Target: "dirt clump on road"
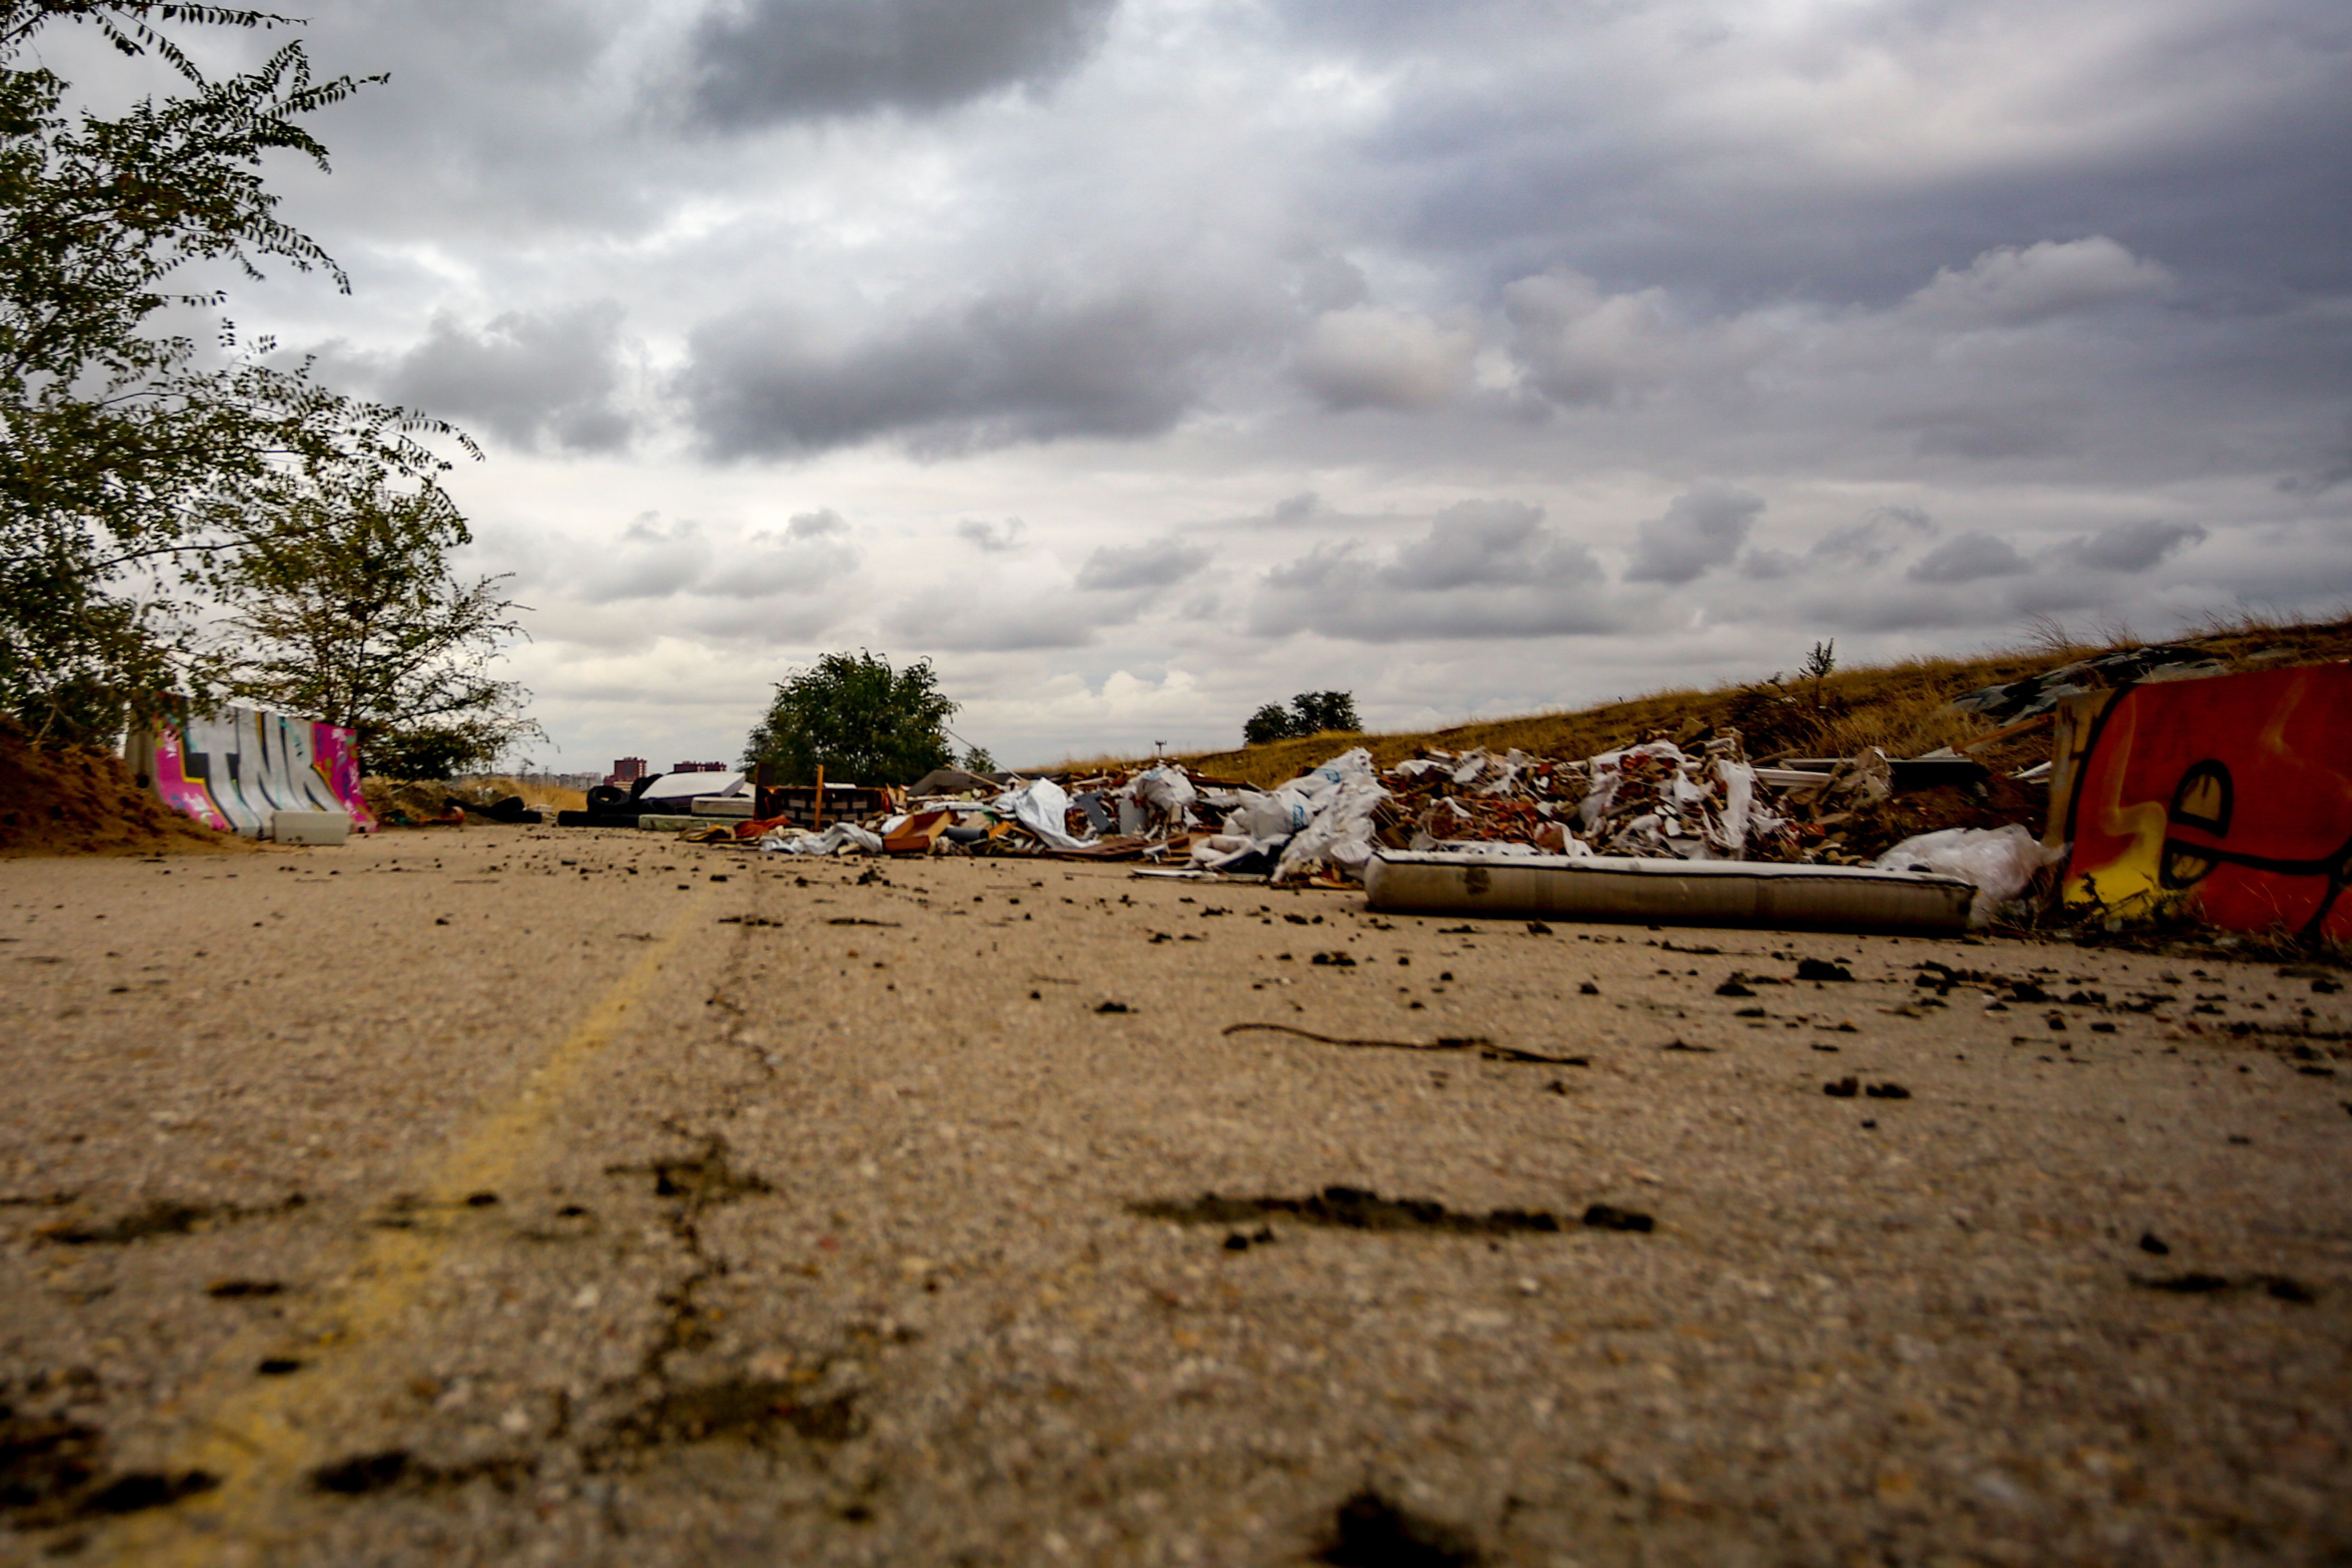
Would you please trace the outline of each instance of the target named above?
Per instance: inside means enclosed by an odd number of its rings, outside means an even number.
[[[218,831],[174,811],[136,781],[124,760],[110,752],[82,746],[49,747],[37,742],[13,721],[0,717],[0,857],[91,854],[134,855],[198,852],[239,852],[252,847],[236,834]]]

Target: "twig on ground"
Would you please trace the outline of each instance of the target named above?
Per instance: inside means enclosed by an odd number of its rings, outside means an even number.
[[[1327,1044],[1347,1047],[1434,1051],[1443,1051],[1475,1050],[1486,1060],[1567,1066],[1589,1066],[1589,1058],[1549,1055],[1496,1044],[1481,1037],[1444,1037],[1433,1041],[1404,1040],[1334,1037],[1282,1023],[1264,1022],[1243,1022],[1231,1025],[1220,1032],[1226,1036],[1251,1030],[1280,1032]]]

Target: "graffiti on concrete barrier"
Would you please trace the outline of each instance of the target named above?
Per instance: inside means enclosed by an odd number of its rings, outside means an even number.
[[[2342,942],[2352,936],[2352,902],[2342,896],[2352,877],[2352,665],[2333,664],[2181,681],[2141,684],[2068,698],[2062,710],[2056,798],[2065,803],[2051,828],[2072,842],[2063,890],[2067,903],[2129,917],[2176,908],[2210,924],[2238,931],[2283,928],[2306,938]]]
[[[132,737],[129,751],[132,769],[173,808],[216,829],[263,837],[276,811],[341,811],[349,815],[357,830],[373,832],[377,826],[362,798],[353,731],[309,719],[237,707],[225,707],[208,714],[186,712]]]

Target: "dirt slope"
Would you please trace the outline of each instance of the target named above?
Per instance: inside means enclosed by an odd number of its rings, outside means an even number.
[[[55,748],[36,745],[14,724],[0,718],[0,856],[98,854],[142,855],[193,852],[242,852],[251,847],[236,835],[218,832],[168,809],[155,795],[139,786],[122,759],[110,752],[79,747]]]

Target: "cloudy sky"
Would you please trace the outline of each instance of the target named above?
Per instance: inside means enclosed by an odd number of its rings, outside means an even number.
[[[1349,688],[1377,728],[1431,724],[1790,668],[1822,637],[1851,659],[1985,646],[2042,614],[2159,632],[2237,604],[2327,611],[2352,601],[2352,10],[2336,0],[320,0],[304,34],[319,68],[392,78],[318,120],[334,172],[283,168],[289,211],[351,270],[352,296],[297,277],[236,287],[238,321],[317,352],[332,379],[460,422],[488,452],[452,481],[477,528],[476,570],[511,572],[533,636],[511,659],[551,736],[542,766],[734,757],[772,683],[821,651],[858,647],[935,662],[966,736],[1009,762],[1231,742],[1254,706],[1306,688]]]

